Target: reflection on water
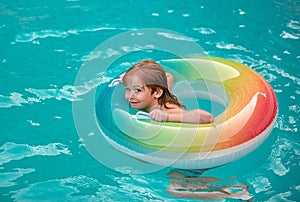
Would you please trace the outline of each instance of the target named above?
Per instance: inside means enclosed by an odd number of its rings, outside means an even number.
[[[175,197],[182,198],[189,198],[205,200],[219,200],[231,198],[232,199],[238,199],[243,200],[252,201],[252,197],[248,190],[248,186],[243,183],[239,183],[227,184],[221,179],[213,177],[208,177],[200,176],[206,171],[184,173],[185,171],[172,170],[167,174],[170,181],[170,186],[164,190],[167,192],[167,193]]]

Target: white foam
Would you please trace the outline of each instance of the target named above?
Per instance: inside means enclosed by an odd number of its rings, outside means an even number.
[[[270,182],[269,179],[263,176],[257,176],[252,180],[250,181],[252,182],[250,182],[253,187],[255,191],[255,193],[265,192],[271,189],[272,187]]]
[[[286,31],[282,31],[282,32],[280,36],[285,39],[295,39],[296,40],[300,38],[296,35],[290,33]]]
[[[181,36],[183,35],[178,35],[170,33],[164,32],[158,32],[157,35],[160,35],[166,37],[164,38],[168,38],[181,41],[192,41],[190,42],[198,41],[198,39],[193,38],[189,37]]]
[[[204,35],[212,34],[217,33],[211,28],[207,28],[202,27],[198,28],[193,28],[193,30],[198,31],[200,31],[198,32]]]
[[[230,44],[223,42],[218,42],[217,44],[216,42],[216,47],[220,49],[236,50],[238,50],[246,52],[253,52],[246,49],[246,48],[240,45]]]

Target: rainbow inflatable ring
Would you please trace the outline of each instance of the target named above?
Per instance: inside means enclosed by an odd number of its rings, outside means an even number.
[[[244,156],[257,148],[268,136],[274,127],[278,109],[276,97],[272,88],[266,80],[253,70],[242,64],[227,59],[212,57],[192,57],[190,58],[170,59],[159,62],[163,67],[174,75],[176,82],[172,91],[178,99],[187,101],[191,107],[201,108],[198,104],[200,100],[206,100],[221,105],[225,108],[216,115],[212,124],[196,124],[161,122],[139,118],[134,110],[130,108],[124,97],[125,88],[121,85],[111,85],[103,84],[100,88],[100,94],[96,104],[96,111],[99,125],[106,140],[117,150],[144,162],[158,165],[184,169],[203,169],[215,167],[226,164]],[[209,110],[214,111],[214,104]],[[104,108],[100,106],[110,106]]]

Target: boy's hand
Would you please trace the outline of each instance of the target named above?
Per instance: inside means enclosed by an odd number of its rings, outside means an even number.
[[[163,111],[159,109],[155,109],[153,110],[149,113],[149,117],[154,120],[156,121],[163,122],[167,121],[168,119],[168,114]]]

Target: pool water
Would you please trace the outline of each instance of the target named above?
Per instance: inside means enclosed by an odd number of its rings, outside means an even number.
[[[21,1],[1,1],[0,6],[0,60],[1,64],[0,79],[0,121],[1,125],[0,146],[0,201],[191,201],[211,198],[220,201],[247,200],[251,198],[255,201],[299,201],[300,197],[300,141],[299,122],[300,107],[299,103],[300,91],[300,1],[268,0],[257,3],[234,0],[230,1],[182,1],[178,2],[167,0],[163,2],[153,1],[146,2],[128,1],[89,1],[71,0],[62,1],[54,0],[41,2],[19,0]],[[100,44],[117,35],[125,32],[145,28],[152,28],[170,30],[188,36],[177,40],[191,40],[199,44],[208,55],[231,59],[249,66],[269,81],[277,96],[279,107],[278,115],[275,126],[269,137],[260,147],[250,154],[229,164],[202,172],[193,172],[167,168],[143,175],[133,174],[125,167],[113,170],[103,165],[91,156],[77,132],[73,119],[72,106],[80,97],[74,96],[75,92],[82,95],[96,87],[98,83],[107,81],[92,80],[86,88],[79,90],[74,84],[79,71],[91,52]],[[104,57],[109,57],[110,53],[119,54],[110,48]],[[243,196],[233,195],[243,192]],[[146,52],[143,57],[148,57]]]

